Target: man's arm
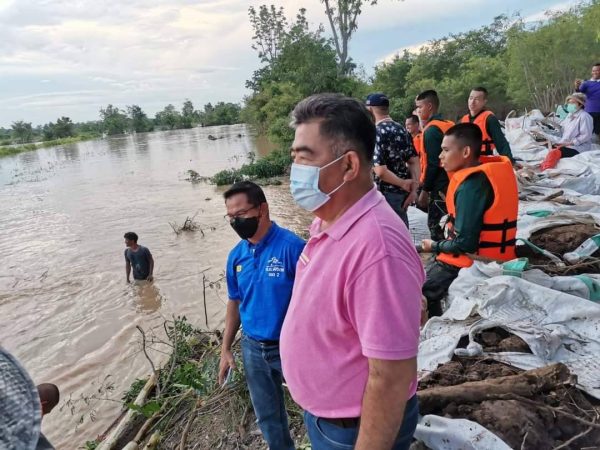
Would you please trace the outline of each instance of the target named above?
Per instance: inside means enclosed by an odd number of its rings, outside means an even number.
[[[386,360],[369,358],[369,372],[365,392],[363,398],[360,427],[355,450],[388,450],[392,448],[402,424],[409,389],[416,376],[417,369],[416,358],[405,360]]]
[[[147,255],[149,266],[149,275],[147,279],[150,281],[152,281],[153,277],[154,261],[153,257],[150,251],[148,249],[147,254]]]
[[[441,152],[441,145],[443,138],[443,134],[439,128],[435,126],[430,126],[425,132],[423,136],[424,143],[427,159],[427,166],[425,174],[425,179],[423,185],[424,192],[431,192],[440,173],[443,170],[440,166],[440,161],[439,157]]]
[[[129,260],[126,260],[126,269],[125,267],[126,275],[126,279],[128,283],[130,282],[131,264]]]
[[[486,210],[492,205],[494,198],[493,190],[489,181],[484,174],[479,173],[470,177],[465,180],[456,193],[455,199],[456,209],[455,231],[456,235],[454,239],[438,241],[432,244],[432,252],[437,253],[462,254],[477,252],[479,244],[481,229],[483,225],[483,218]]]
[[[389,170],[386,165],[378,165],[373,167],[374,172],[379,179],[389,184],[395,185],[410,193],[413,188],[414,181],[410,180],[402,179]]]
[[[219,385],[223,384],[229,368],[235,369],[235,362],[233,354],[231,350],[232,345],[241,323],[239,311],[239,300],[229,300],[227,304],[225,323],[225,327],[222,346],[218,378]]]
[[[508,157],[513,163],[515,162],[512,153],[510,146],[503,132],[502,131],[501,126],[498,120],[494,115],[487,116],[486,124],[486,128],[489,135],[493,141],[495,145],[497,151],[500,155]]]

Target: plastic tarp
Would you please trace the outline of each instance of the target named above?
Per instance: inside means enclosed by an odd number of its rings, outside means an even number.
[[[432,318],[422,330],[418,364],[420,371],[432,371],[439,365],[451,359],[461,337],[490,328],[499,326],[518,336],[528,344],[533,353],[490,353],[485,355],[523,369],[541,367],[558,362],[564,363],[578,378],[579,388],[600,400],[600,308],[600,304],[590,301],[589,288],[582,279],[575,277],[551,277],[538,270],[524,272],[522,278],[501,275],[502,269],[500,265],[475,263],[472,267],[462,270],[449,291],[449,309],[440,318]],[[468,349],[476,354],[485,354],[475,343],[470,343]],[[588,275],[589,279],[600,282],[600,275]]]
[[[475,422],[464,419],[454,419],[431,415],[427,415],[422,417],[415,432],[415,438],[425,443],[429,448],[443,450],[511,450],[511,448],[502,440],[484,427]]]

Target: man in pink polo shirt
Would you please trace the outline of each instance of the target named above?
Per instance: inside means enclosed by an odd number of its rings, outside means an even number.
[[[353,448],[361,450],[408,449],[417,423],[418,409],[416,397],[416,359],[419,335],[421,287],[424,281],[424,271],[406,227],[377,190],[371,178],[371,164],[375,143],[375,127],[365,107],[359,101],[334,94],[318,94],[305,99],[297,105],[292,114],[295,139],[291,149],[293,158],[290,186],[295,202],[316,215],[310,231],[311,236],[298,262],[292,297],[282,330],[280,344],[283,372],[293,398],[305,410],[304,417],[313,450]]]

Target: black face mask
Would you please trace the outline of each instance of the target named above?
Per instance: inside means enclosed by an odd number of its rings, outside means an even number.
[[[255,235],[258,229],[259,223],[259,216],[247,218],[236,217],[231,220],[230,224],[236,233],[243,239],[248,239]]]

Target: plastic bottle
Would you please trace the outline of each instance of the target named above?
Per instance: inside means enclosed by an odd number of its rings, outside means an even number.
[[[576,249],[572,252],[565,253],[563,257],[567,262],[571,264],[575,264],[579,262],[586,257],[590,256],[600,248],[600,234],[598,234],[589,238],[585,241]]]

